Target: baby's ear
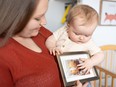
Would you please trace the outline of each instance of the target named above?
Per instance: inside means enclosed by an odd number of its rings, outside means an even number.
[[[67,23],[67,26],[70,27],[70,25],[71,24]]]

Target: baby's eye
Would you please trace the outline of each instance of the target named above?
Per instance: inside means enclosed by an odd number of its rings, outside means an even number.
[[[74,33],[75,35],[79,35],[75,32]]]
[[[35,18],[36,21],[40,21],[40,18]]]
[[[85,37],[89,37],[91,35],[85,35]]]

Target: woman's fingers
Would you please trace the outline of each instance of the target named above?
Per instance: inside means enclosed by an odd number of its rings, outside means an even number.
[[[78,80],[77,81],[77,86],[75,87],[82,87],[82,83]]]
[[[88,82],[84,83],[82,87],[87,87],[88,86]]]
[[[87,82],[83,84],[78,80],[77,81],[77,86],[75,87],[87,87],[88,83],[89,82]]]

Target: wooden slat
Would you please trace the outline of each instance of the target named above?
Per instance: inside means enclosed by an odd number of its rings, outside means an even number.
[[[103,50],[116,50],[116,45],[105,45],[103,46],[99,47]]]
[[[99,76],[100,74],[99,86],[100,87],[102,87],[102,71],[100,69]]]
[[[113,76],[111,77],[116,78],[116,74],[113,73],[105,69],[98,66],[96,66],[96,68],[103,72],[104,72],[108,75]]]
[[[111,87],[114,87],[114,78],[112,76],[112,80]]]
[[[105,66],[103,66],[107,69],[108,69],[108,65],[107,67],[108,63],[107,60],[108,62],[108,53],[106,52],[105,62]]]
[[[111,53],[115,51],[116,51],[116,45],[105,45],[100,47],[105,53],[106,51],[105,57],[104,64],[105,62],[104,66],[96,66],[96,69],[99,70],[99,77],[100,75],[99,83],[99,87],[114,87],[114,82],[116,78],[116,72],[114,72],[114,65],[116,64],[112,64],[115,62],[115,59],[112,58],[116,58],[113,56],[116,54]],[[111,78],[112,76],[111,84],[110,85],[108,84],[109,80],[109,76]],[[105,86],[102,81],[104,78],[105,82]],[[105,73],[105,78],[103,74],[103,73]],[[95,86],[96,82],[95,81],[95,84],[94,83],[95,87],[96,87],[96,84]]]
[[[108,76],[109,75],[105,74],[105,87],[108,87]]]
[[[104,86],[102,85],[102,81],[103,77],[102,79],[102,74],[105,73],[105,87],[108,87],[108,76],[111,76],[112,77],[111,86],[112,87],[114,87],[114,79],[116,78],[116,74],[113,73],[109,71],[98,66],[96,66],[96,70],[97,68],[100,72],[99,73],[100,78],[99,81],[99,87],[100,87]]]
[[[96,87],[96,81],[94,81],[94,87]]]

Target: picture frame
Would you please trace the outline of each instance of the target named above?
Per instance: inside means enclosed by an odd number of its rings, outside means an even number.
[[[106,26],[116,26],[116,9],[115,11],[116,7],[116,1],[112,0],[100,0],[100,16],[99,25]]]
[[[88,52],[82,51],[78,51],[80,52],[66,52],[60,55],[57,55],[58,64],[59,66],[63,81],[65,87],[71,86],[75,85],[75,81],[78,80],[80,80],[82,83],[90,81],[99,79],[98,73],[95,67],[92,68],[88,74],[84,74],[86,73],[81,70],[78,70],[76,66],[76,69],[74,66],[76,65],[74,64],[75,62],[77,67],[77,64],[81,63],[82,61],[80,63],[80,58],[87,58],[85,59],[90,58],[90,54],[89,56]]]

